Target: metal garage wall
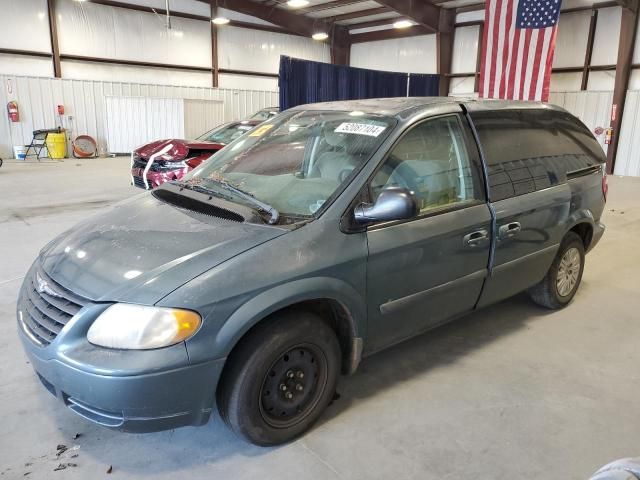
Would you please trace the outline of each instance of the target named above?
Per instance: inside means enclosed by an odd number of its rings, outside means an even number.
[[[139,146],[155,139],[176,138],[185,138],[184,103],[183,99],[171,98],[128,97],[115,97],[107,96],[105,100],[107,133],[107,143],[110,152],[119,153],[127,153]]]
[[[576,92],[551,92],[550,97],[550,103],[555,104],[564,108],[582,120],[589,129],[595,133],[595,129],[598,127],[605,129],[609,126],[613,96],[613,92],[609,91],[580,91]],[[605,133],[595,136],[606,153],[608,145],[604,145]]]
[[[628,91],[626,100],[623,120],[614,172],[617,175],[640,176],[640,91]]]
[[[59,121],[56,111],[56,105],[61,104],[65,106],[65,127],[70,128],[72,136],[86,134],[93,136],[98,141],[100,153],[108,152],[106,124],[105,96],[126,96],[191,99],[196,100],[218,100],[224,103],[224,120],[228,121],[244,118],[261,108],[278,105],[278,93],[274,91],[263,91],[172,86],[143,84],[14,76],[0,75],[0,106],[14,99],[20,107],[21,122],[10,124],[6,115],[0,115],[0,156],[8,157],[12,156],[12,145],[25,145],[30,141],[33,129],[52,128],[58,125]]]
[[[221,101],[214,101],[192,100],[186,99],[184,102],[184,138],[190,139],[194,139],[224,122],[224,103]]]

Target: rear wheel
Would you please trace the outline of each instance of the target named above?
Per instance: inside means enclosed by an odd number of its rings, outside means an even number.
[[[218,405],[222,418],[238,434],[254,444],[263,445],[274,445],[286,442],[305,432],[319,417],[333,397],[340,365],[340,348],[334,331],[319,317],[311,313],[302,311],[289,311],[258,326],[244,339],[230,357],[218,390]]]
[[[580,284],[584,268],[585,256],[584,244],[581,238],[574,232],[568,232],[562,242],[560,248],[550,268],[543,280],[529,290],[529,294],[535,303],[550,309],[558,309],[567,305],[573,298]]]

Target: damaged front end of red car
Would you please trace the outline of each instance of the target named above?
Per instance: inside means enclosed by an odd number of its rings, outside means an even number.
[[[173,139],[153,142],[137,148],[132,152],[131,163],[131,179],[134,186],[145,189],[153,189],[168,181],[179,180],[187,173],[199,165],[224,146],[223,145],[209,142],[191,142]]]

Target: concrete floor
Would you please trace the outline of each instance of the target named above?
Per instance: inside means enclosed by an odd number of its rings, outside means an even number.
[[[609,228],[597,249],[588,256],[582,287],[571,307],[553,313],[536,307],[523,294],[365,360],[358,374],[341,380],[338,399],[309,434],[290,445],[268,449],[251,446],[234,437],[216,416],[207,426],[143,435],[120,434],[91,425],[56,402],[37,381],[19,346],[14,318],[15,300],[23,275],[43,244],[102,206],[140,192],[128,185],[127,158],[39,164],[7,163],[0,169],[0,322],[7,332],[0,337],[0,472],[2,478],[61,478],[100,478],[112,464],[114,478],[268,479],[494,479],[586,479],[597,467],[616,458],[640,455],[639,372],[640,254],[635,241],[640,237],[640,179],[611,178],[605,222]],[[76,449],[55,457],[58,443]],[[59,463],[73,463],[78,465],[53,473]]]

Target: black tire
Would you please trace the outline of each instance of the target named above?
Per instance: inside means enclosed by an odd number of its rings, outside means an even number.
[[[554,260],[543,280],[528,290],[528,292],[533,301],[539,305],[551,309],[559,309],[564,307],[570,303],[578,289],[580,285],[584,269],[585,259],[585,253],[583,241],[575,232],[568,232],[561,243],[560,247]],[[561,263],[563,258],[571,249],[576,249],[579,256],[579,271],[574,285],[561,294],[559,290],[561,288],[558,284],[559,275],[567,275],[567,272],[561,272]],[[569,270],[570,274],[574,270]]]
[[[308,430],[319,417],[333,398],[337,378],[340,371],[340,347],[333,329],[317,315],[304,311],[290,310],[274,317],[255,327],[234,350],[227,363],[217,393],[218,407],[222,418],[235,433],[252,443],[263,446],[277,445],[292,440]]]

